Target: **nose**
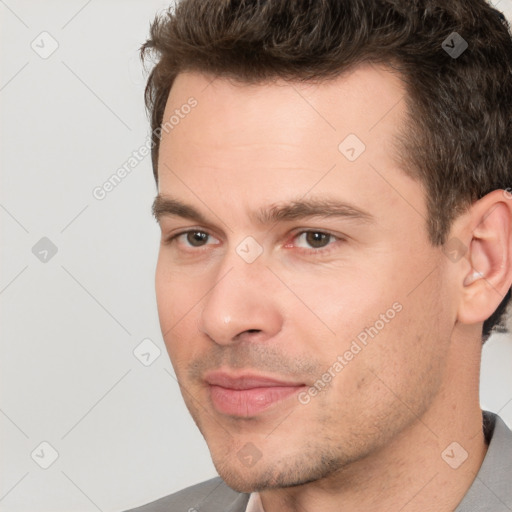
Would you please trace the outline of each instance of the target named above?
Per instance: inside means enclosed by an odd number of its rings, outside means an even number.
[[[228,261],[224,262],[223,271],[217,274],[217,280],[203,302],[200,324],[200,329],[219,345],[226,345],[239,342],[243,340],[264,341],[276,335],[282,328],[283,318],[277,303],[277,293],[272,293],[276,287],[276,280],[272,273],[263,262],[258,260],[252,263],[246,263],[236,254]]]

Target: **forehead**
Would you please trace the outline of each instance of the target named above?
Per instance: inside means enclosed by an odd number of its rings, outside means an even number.
[[[263,83],[251,84],[235,82],[226,78],[215,77],[195,72],[182,73],[177,76],[169,95],[163,119],[168,119],[194,96],[198,104],[193,111],[196,131],[198,123],[202,125],[201,137],[208,135],[208,142],[223,144],[229,141],[233,146],[242,143],[267,143],[271,140],[278,143],[292,142],[306,131],[311,139],[313,133],[333,141],[349,133],[354,133],[362,139],[369,139],[375,129],[378,135],[396,129],[405,106],[402,100],[406,94],[399,76],[382,66],[366,64],[357,67],[335,78],[316,83],[293,82],[277,79]],[[169,139],[179,138],[181,133],[189,138],[195,134],[186,132],[187,122],[181,122],[182,126],[171,131]],[[392,110],[397,116],[389,116]]]
[[[177,76],[169,95],[164,114],[163,122],[172,118],[171,131],[162,133],[161,152],[170,156],[187,152],[197,158],[209,151],[212,157],[218,157],[223,150],[235,151],[234,157],[238,159],[245,149],[251,149],[253,154],[262,149],[272,152],[272,146],[281,156],[292,152],[306,163],[313,159],[318,165],[318,151],[309,151],[320,144],[327,152],[326,158],[332,161],[339,149],[339,144],[353,133],[369,149],[375,150],[377,145],[389,144],[403,122],[405,111],[405,91],[400,78],[386,67],[364,64],[334,79],[317,83],[286,82],[280,78],[267,83],[243,84],[219,77],[214,77],[195,72],[182,73]],[[193,109],[185,107],[192,97],[197,104]]]
[[[163,122],[174,116],[176,122],[169,131],[162,134],[159,158],[159,193],[177,195],[197,204],[197,197],[208,197],[209,202],[228,193],[235,193],[238,201],[253,209],[290,197],[331,192],[350,203],[356,197],[368,203],[384,195],[388,197],[388,206],[403,200],[400,196],[419,193],[417,189],[400,191],[400,182],[411,180],[398,167],[395,157],[394,138],[403,123],[406,112],[405,91],[401,78],[383,66],[362,65],[330,81],[315,83],[286,82],[282,80],[248,85],[195,72],[182,73],[176,78],[167,102]],[[193,109],[182,107],[190,102],[192,98],[195,105]],[[411,183],[402,183],[406,189]]]

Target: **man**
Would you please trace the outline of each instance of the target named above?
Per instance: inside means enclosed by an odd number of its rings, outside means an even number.
[[[163,233],[156,273],[156,289],[161,330],[186,404],[205,439],[220,477],[135,509],[139,511],[315,511],[498,512],[512,510],[512,434],[499,417],[481,411],[478,398],[481,343],[501,324],[512,282],[512,93],[512,40],[505,17],[482,0],[238,0],[185,0],[152,25],[151,37],[142,50],[158,57],[145,91],[153,128],[153,165],[159,193],[152,208]]]

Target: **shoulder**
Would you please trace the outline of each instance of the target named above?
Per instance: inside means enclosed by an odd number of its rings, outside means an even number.
[[[468,511],[477,512],[507,512],[512,510],[512,432],[505,422],[497,415],[484,411],[484,418],[483,427],[488,446],[487,452],[479,471],[471,486],[455,512],[464,512]]]
[[[125,512],[171,512],[178,510],[185,512],[244,512],[249,498],[249,494],[238,493],[230,488],[225,483],[219,476],[210,480],[189,487],[140,507]]]

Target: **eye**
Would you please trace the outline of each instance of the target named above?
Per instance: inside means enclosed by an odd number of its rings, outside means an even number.
[[[343,239],[330,233],[312,230],[308,230],[297,233],[294,238],[294,242],[292,244],[288,244],[284,247],[297,247],[301,249],[309,250],[312,252],[322,252],[321,249],[327,248],[335,242]]]
[[[305,231],[298,236],[297,239],[302,241],[309,245],[309,247],[316,248],[316,249],[325,247],[329,244],[330,240],[333,236],[327,233],[311,231]]]
[[[185,239],[187,243],[194,247],[198,247],[204,245],[208,242],[209,235],[207,233],[200,231],[189,231],[181,235],[185,235]]]
[[[169,244],[178,242],[186,247],[193,248],[198,248],[207,245],[210,239],[217,240],[206,232],[198,229],[194,229],[178,233],[173,235],[165,241]]]

